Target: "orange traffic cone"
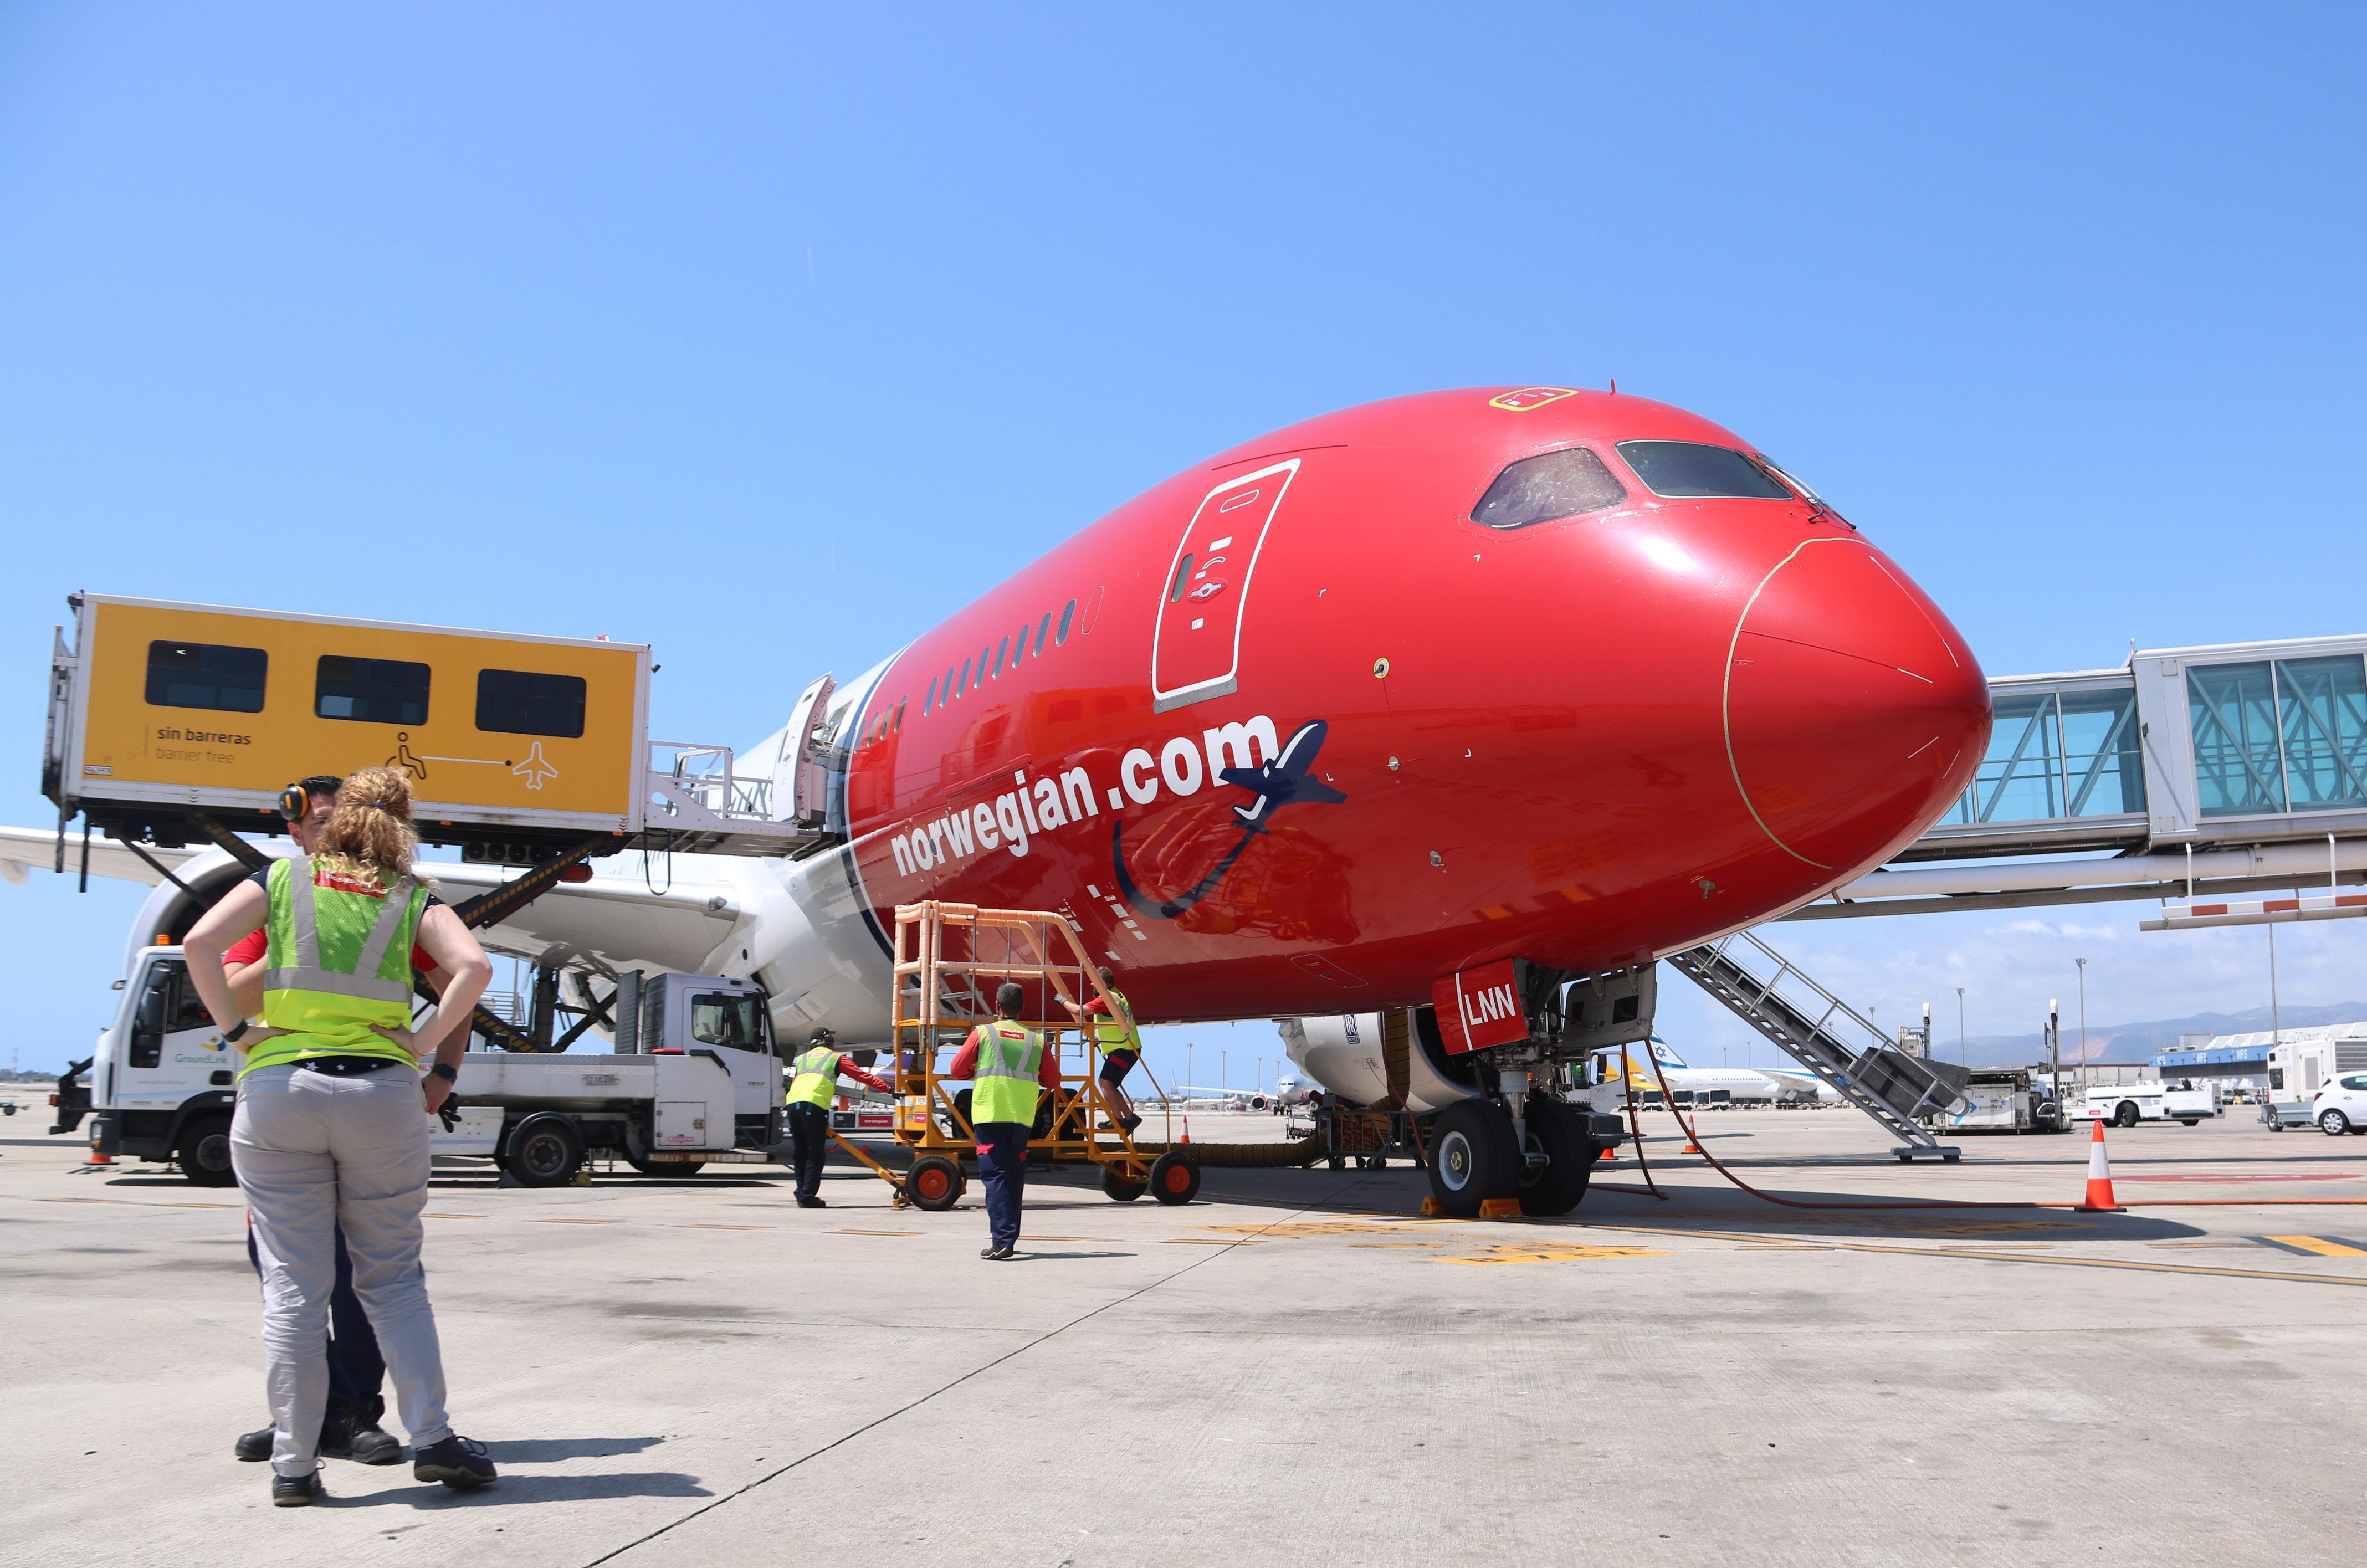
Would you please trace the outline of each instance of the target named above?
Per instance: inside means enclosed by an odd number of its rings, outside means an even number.
[[[113,1156],[94,1151],[89,1157],[89,1164],[96,1165],[105,1165],[113,1164]]]
[[[1599,1161],[1614,1161],[1617,1156],[1617,1152],[1614,1146],[1605,1146],[1601,1149],[1598,1157]]]
[[[2102,1118],[2094,1119],[2085,1200],[2076,1208],[2089,1211],[2121,1211],[2121,1207],[2116,1203],[2111,1176]]]

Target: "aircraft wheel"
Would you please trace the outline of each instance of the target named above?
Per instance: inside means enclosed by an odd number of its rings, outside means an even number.
[[[1476,1218],[1483,1199],[1516,1196],[1518,1173],[1509,1113],[1496,1102],[1469,1099],[1455,1102],[1440,1114],[1431,1138],[1431,1187],[1442,1211],[1455,1218]]]
[[[958,1163],[944,1154],[931,1153],[917,1157],[905,1178],[904,1191],[915,1207],[930,1211],[945,1211],[953,1209],[965,1191],[966,1180]]]
[[[1585,1195],[1599,1149],[1591,1136],[1581,1131],[1574,1111],[1564,1101],[1533,1094],[1527,1102],[1526,1126],[1548,1161],[1543,1168],[1532,1171],[1523,1165],[1520,1170],[1518,1198],[1524,1215],[1556,1218],[1574,1210]]]
[[[226,1187],[237,1184],[232,1162],[231,1119],[223,1114],[192,1117],[182,1131],[175,1154],[184,1175],[192,1184],[208,1187]]]
[[[559,1112],[542,1112],[524,1118],[505,1137],[499,1164],[521,1187],[553,1187],[570,1184],[583,1162],[583,1153],[581,1138],[572,1119]]]
[[[1150,1175],[1150,1190],[1160,1203],[1172,1206],[1187,1204],[1196,1197],[1200,1187],[1201,1175],[1196,1160],[1190,1153],[1178,1149],[1163,1153],[1153,1163]]]
[[[1105,1196],[1116,1201],[1129,1202],[1138,1199],[1148,1188],[1148,1181],[1131,1179],[1124,1174],[1123,1167],[1113,1165],[1103,1166],[1101,1184]]]

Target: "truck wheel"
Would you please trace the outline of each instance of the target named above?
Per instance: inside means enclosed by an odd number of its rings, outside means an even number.
[[[1523,1214],[1536,1217],[1557,1217],[1572,1211],[1585,1196],[1599,1148],[1591,1135],[1581,1131],[1574,1111],[1563,1101],[1534,1094],[1527,1101],[1526,1125],[1548,1161],[1541,1170],[1530,1171],[1523,1161],[1518,1177],[1518,1197]]]
[[[194,1185],[211,1187],[235,1186],[237,1177],[232,1165],[231,1117],[217,1114],[191,1117],[183,1128],[175,1153],[184,1176]]]
[[[2190,1128],[2199,1125],[2199,1118],[2180,1118],[2180,1120],[2182,1125]]]
[[[2112,1119],[2114,1125],[2125,1128],[2135,1128],[2141,1119],[2138,1108],[2134,1102],[2120,1102]]]
[[[957,1162],[943,1154],[930,1153],[917,1157],[905,1178],[904,1190],[916,1208],[934,1212],[949,1210],[957,1203],[965,1189],[965,1177]]]
[[[507,1134],[500,1159],[501,1167],[524,1187],[552,1187],[570,1184],[583,1162],[583,1153],[580,1134],[570,1118],[561,1113],[545,1111],[526,1117]]]
[[[1442,1211],[1454,1218],[1476,1218],[1483,1199],[1515,1196],[1518,1172],[1508,1111],[1495,1102],[1469,1099],[1455,1102],[1440,1114],[1432,1138],[1431,1187]]]
[[[2320,1117],[2318,1124],[2322,1131],[2328,1136],[2341,1136],[2350,1131],[2350,1125],[2346,1114],[2338,1109],[2329,1109]]]
[[[1153,1163],[1150,1175],[1150,1191],[1159,1203],[1172,1206],[1188,1204],[1196,1197],[1200,1187],[1201,1175],[1196,1160],[1190,1153],[1178,1149],[1163,1153]]]
[[[1124,1175],[1123,1166],[1109,1165],[1103,1167],[1101,1185],[1105,1196],[1116,1201],[1129,1202],[1138,1199],[1148,1188],[1147,1181],[1132,1179]]]

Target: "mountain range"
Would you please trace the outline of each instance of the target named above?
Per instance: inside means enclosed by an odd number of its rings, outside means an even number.
[[[2181,1036],[2208,1036],[2266,1031],[2271,1028],[2271,1010],[2265,1006],[2237,1013],[2202,1013],[2180,1018],[2101,1026],[2089,1025],[2085,1062],[2147,1063],[2155,1053],[2179,1047]],[[1964,1049],[1972,1065],[2022,1065],[2044,1060],[2044,1038],[2035,1033],[1969,1037]],[[2367,1003],[2340,1003],[2322,1006],[2291,1006],[2281,1008],[2276,1022],[2283,1029],[2367,1019]],[[2082,1060],[2077,1018],[2066,1017],[2062,1023],[2062,1051],[2065,1062]],[[1957,1043],[1943,1037],[1934,1040],[1934,1054],[1943,1061],[1959,1060]]]

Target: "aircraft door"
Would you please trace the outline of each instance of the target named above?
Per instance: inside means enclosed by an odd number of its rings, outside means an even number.
[[[770,798],[773,818],[817,827],[822,825],[826,813],[828,767],[812,755],[813,735],[826,715],[835,682],[827,673],[801,693],[784,735],[782,748],[775,765]]]
[[[1303,460],[1293,458],[1217,484],[1203,497],[1184,530],[1170,566],[1154,631],[1152,681],[1155,710],[1161,712],[1238,690],[1240,627],[1254,569],[1270,526]]]

